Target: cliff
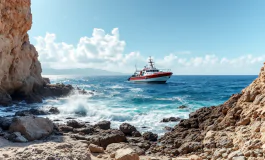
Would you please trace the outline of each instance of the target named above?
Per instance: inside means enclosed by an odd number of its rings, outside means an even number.
[[[234,159],[238,158],[245,159],[245,158],[252,159],[264,159],[265,157],[265,112],[265,62],[257,79],[252,82],[249,86],[243,89],[241,93],[232,95],[229,100],[222,105],[202,108],[193,113],[190,114],[189,119],[182,120],[179,124],[175,126],[174,131],[166,133],[160,140],[161,145],[156,145],[149,150],[153,153],[165,154],[173,156],[195,154],[200,155],[202,159]]]
[[[38,59],[38,54],[34,46],[30,44],[29,37],[27,31],[31,29],[32,23],[32,17],[30,5],[31,5],[31,0],[1,0],[0,3],[0,105],[8,105],[14,100],[25,100],[29,102],[41,102],[41,97],[37,95],[43,94],[42,90],[49,80],[45,82],[41,76],[42,69],[40,63]],[[44,95],[48,95],[47,87]]]

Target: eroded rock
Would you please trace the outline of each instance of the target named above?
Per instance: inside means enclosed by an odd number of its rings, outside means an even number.
[[[43,138],[51,134],[53,130],[54,126],[51,120],[50,120],[46,118],[30,116],[26,116],[24,117],[18,117],[14,118],[9,128],[9,131],[12,132],[20,132],[27,140],[31,141]]]

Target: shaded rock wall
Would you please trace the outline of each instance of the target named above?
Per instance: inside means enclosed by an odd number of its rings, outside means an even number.
[[[0,3],[0,89],[2,93],[6,93],[11,95],[17,92],[27,95],[31,93],[34,86],[39,85],[43,85],[43,80],[41,76],[42,69],[39,61],[38,60],[38,54],[34,46],[30,44],[28,35],[27,31],[31,29],[32,21],[32,16],[30,6],[32,1],[28,0],[1,0]],[[1,95],[0,98],[1,101]]]

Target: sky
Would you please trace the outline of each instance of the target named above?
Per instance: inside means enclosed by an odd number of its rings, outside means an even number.
[[[134,73],[135,63],[139,69],[146,64],[148,56],[153,56],[157,68],[170,68],[175,74],[187,75],[185,74],[207,75],[258,74],[265,59],[265,12],[264,8],[265,4],[265,0],[256,0],[252,1],[246,0],[224,0],[220,1],[206,0],[136,0],[132,1],[120,0],[41,0],[32,0],[32,4],[31,9],[33,17],[33,24],[29,34],[31,43],[35,45],[43,68],[65,69],[74,68],[92,68],[125,73]]]

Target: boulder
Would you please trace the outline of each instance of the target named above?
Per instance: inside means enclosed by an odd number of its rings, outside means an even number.
[[[176,122],[181,120],[181,118],[177,117],[171,117],[167,118],[162,118],[164,119],[160,122]]]
[[[38,90],[38,94],[39,94],[45,97],[57,97],[68,96],[73,90],[74,89],[72,85],[67,85],[58,83],[56,84],[48,84],[46,85],[42,88]]]
[[[114,129],[112,130],[103,130],[95,135],[89,136],[87,139],[89,142],[100,146],[104,148],[106,148],[109,144],[113,143],[117,143],[124,142],[126,141],[126,137],[125,137],[124,133],[118,130],[114,130]]]
[[[11,125],[10,124],[9,131],[12,132],[20,132],[27,140],[31,141],[43,138],[49,135],[53,132],[54,125],[53,125],[52,121],[47,118],[38,117],[30,116],[26,116],[24,117],[18,117],[14,118]]]
[[[158,135],[151,132],[146,132],[143,134],[143,138],[146,140],[153,141],[157,141]]]
[[[7,139],[14,142],[28,142],[28,140],[24,137],[22,136],[20,132],[14,132],[6,136],[6,140]]]
[[[49,113],[54,114],[59,114],[61,112],[57,109],[59,108],[53,107],[52,106],[49,110]]]
[[[132,135],[132,131],[133,132],[137,131],[135,127],[127,123],[122,123],[119,128],[125,135]]]
[[[111,122],[109,121],[101,121],[94,125],[95,128],[97,128],[101,129],[106,130],[110,129],[110,126]]]
[[[93,153],[104,153],[104,148],[94,144],[90,144],[89,147],[90,152]]]
[[[178,109],[182,109],[189,108],[185,105],[182,105],[178,107]]]
[[[140,159],[138,154],[132,149],[131,148],[127,148],[125,149],[120,149],[116,151],[115,155],[115,159],[118,160],[138,160]]]
[[[12,122],[12,119],[14,118],[10,117],[0,117],[0,128],[2,128],[4,130],[8,130]]]
[[[67,122],[67,126],[69,126],[75,128],[80,128],[85,126],[85,124],[84,123],[80,123],[75,120],[70,120],[68,121]]]

